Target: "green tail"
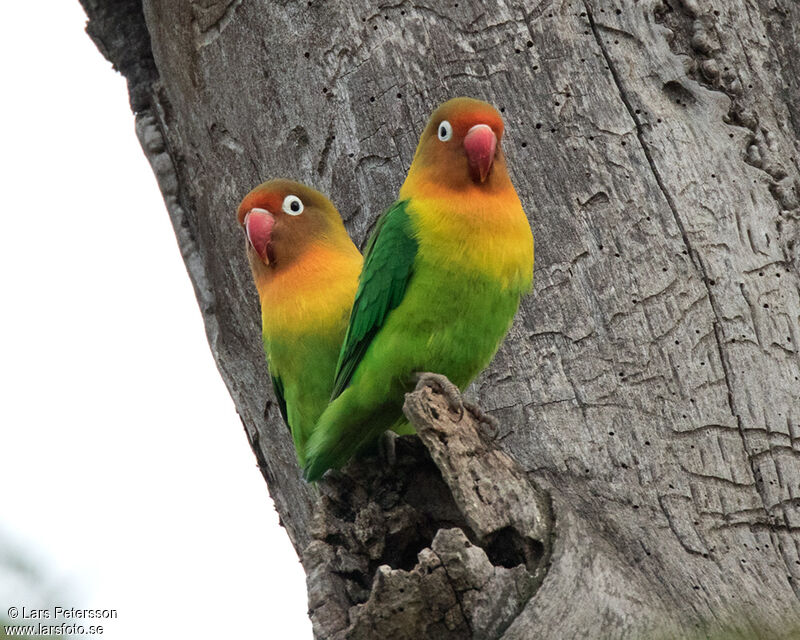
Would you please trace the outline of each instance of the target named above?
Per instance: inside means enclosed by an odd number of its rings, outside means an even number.
[[[378,405],[371,398],[364,404],[356,388],[350,387],[331,403],[323,413],[308,444],[304,478],[310,482],[318,481],[328,469],[341,467],[352,457],[369,446],[386,430],[393,429],[401,433],[413,433],[411,426],[403,419],[402,412],[403,392],[393,394],[399,401],[386,401]]]

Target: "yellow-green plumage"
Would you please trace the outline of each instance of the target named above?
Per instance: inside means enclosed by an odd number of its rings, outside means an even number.
[[[333,400],[321,417],[309,442],[306,478],[318,479],[326,469],[339,466],[400,420],[404,394],[414,388],[416,373],[428,371],[444,374],[460,387],[465,387],[489,363],[510,326],[522,295],[531,288],[533,261],[533,242],[529,224],[507,173],[501,150],[484,182],[470,177],[468,160],[459,143],[477,122],[489,124],[497,137],[502,137],[502,122],[496,111],[486,103],[458,98],[443,105],[432,116],[397,201],[382,217],[367,248],[364,265],[336,375]],[[437,125],[443,120],[452,121],[453,140],[437,140]]]
[[[260,185],[245,198],[239,208],[239,219],[247,230],[253,214],[269,220],[260,230],[248,230],[248,254],[261,305],[263,344],[278,404],[292,435],[299,463],[304,465],[306,457],[306,444],[320,415],[328,404],[340,347],[344,336],[362,262],[361,255],[351,241],[335,208],[323,195],[301,184],[283,180],[277,180]],[[290,195],[299,198],[304,206],[301,214],[291,215],[284,211],[283,203]]]

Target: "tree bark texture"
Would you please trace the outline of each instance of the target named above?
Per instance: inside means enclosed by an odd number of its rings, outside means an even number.
[[[725,628],[731,637],[789,637],[800,616],[800,224],[798,138],[800,131],[800,6],[792,0],[563,0],[485,3],[472,0],[262,2],[254,0],[81,0],[90,17],[88,33],[129,82],[137,132],[158,179],[203,314],[210,344],[284,524],[309,573],[309,603],[317,637],[588,638],[702,637]],[[271,396],[261,347],[257,301],[234,212],[244,194],[263,179],[281,176],[305,181],[330,194],[359,244],[399,190],[427,116],[437,104],[457,94],[483,98],[499,107],[506,121],[505,153],[536,239],[535,285],[494,362],[470,391],[498,423],[494,433],[467,410],[456,420],[429,385],[409,396],[406,407],[422,438],[400,439],[394,467],[359,461],[315,490],[301,481],[290,440]]]

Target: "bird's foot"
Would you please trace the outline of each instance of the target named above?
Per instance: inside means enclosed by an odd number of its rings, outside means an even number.
[[[464,407],[463,399],[457,386],[455,385],[444,375],[427,372],[416,373],[417,384],[424,383],[433,387],[437,390],[447,399],[450,409],[453,413],[458,415],[460,420],[463,415]]]
[[[486,426],[491,435],[494,436],[499,432],[499,423],[495,417],[488,413],[477,404],[469,400],[463,399],[463,406],[475,416],[479,422]]]
[[[398,435],[392,431],[385,431],[380,437],[377,444],[377,453],[380,460],[388,467],[394,467],[396,463],[396,442]]]

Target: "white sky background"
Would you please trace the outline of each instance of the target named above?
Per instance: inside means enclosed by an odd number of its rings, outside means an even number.
[[[212,361],[198,309],[155,181],[136,139],[124,79],[113,71],[84,32],[85,16],[76,0],[10,3],[5,7],[0,52],[3,76],[1,177],[4,204],[0,234],[0,527],[52,570],[56,582],[73,586],[74,599],[63,606],[117,608],[119,619],[106,623],[104,637],[112,639],[311,638],[303,572],[275,513],[232,402]],[[0,583],[0,610],[34,603],[4,601],[19,596]]]

